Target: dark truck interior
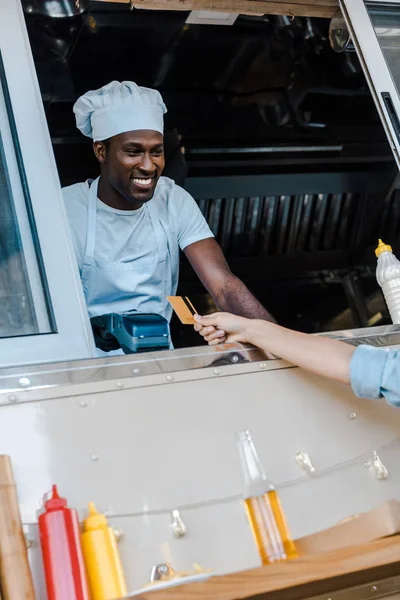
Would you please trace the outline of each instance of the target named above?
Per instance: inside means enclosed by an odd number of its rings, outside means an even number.
[[[233,270],[282,324],[308,333],[386,324],[390,322],[375,276],[375,248],[379,236],[400,256],[400,190],[395,163],[356,54],[351,51],[336,53],[329,44],[329,19],[279,16],[239,16],[232,26],[187,25],[188,11],[130,10],[129,3],[90,2],[86,10],[74,11],[75,2],[22,2],[61,182],[65,186],[97,175],[97,166],[90,143],[75,128],[72,106],[79,95],[113,80],[129,80],[160,90],[169,109],[166,118],[166,173],[196,198]],[[212,303],[191,268],[182,255],[179,293],[189,296],[200,313],[212,309]],[[199,344],[198,336],[173,320],[172,331],[175,347]],[[56,5],[70,6],[70,16],[59,16]]]

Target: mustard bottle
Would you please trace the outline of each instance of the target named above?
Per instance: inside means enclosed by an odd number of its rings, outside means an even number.
[[[114,600],[127,595],[127,589],[121,562],[114,533],[108,525],[105,515],[98,513],[93,502],[89,502],[89,516],[84,520],[82,538],[82,549],[90,587],[92,596],[92,600]]]

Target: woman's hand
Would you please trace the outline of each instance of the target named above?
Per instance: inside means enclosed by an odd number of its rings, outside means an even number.
[[[213,345],[222,344],[226,342],[226,336],[224,331],[219,331],[216,327],[209,325],[202,325],[198,320],[194,326],[195,331],[199,333],[209,344],[209,345]]]
[[[196,322],[194,329],[211,345],[215,345],[227,342],[228,343],[241,342],[245,343],[248,342],[248,328],[252,320],[226,313],[215,313],[210,315],[204,316],[195,315],[194,318]]]

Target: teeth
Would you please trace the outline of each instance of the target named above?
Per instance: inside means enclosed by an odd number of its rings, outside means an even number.
[[[152,178],[147,179],[135,178],[133,180],[135,184],[137,184],[145,186],[150,185],[152,180],[150,179]]]

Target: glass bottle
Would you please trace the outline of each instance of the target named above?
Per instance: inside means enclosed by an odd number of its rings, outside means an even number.
[[[249,431],[242,431],[237,434],[237,442],[245,483],[244,501],[249,522],[263,565],[277,561],[281,561],[297,557],[296,547],[291,537],[276,489],[266,476],[258,456]]]

